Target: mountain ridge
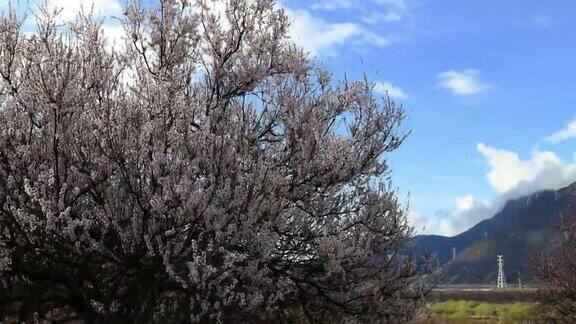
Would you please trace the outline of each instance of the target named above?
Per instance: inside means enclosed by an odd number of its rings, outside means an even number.
[[[481,221],[467,230],[457,235],[450,237],[435,235],[421,235],[414,238],[413,252],[417,255],[434,253],[444,272],[443,282],[451,284],[464,283],[480,283],[484,284],[496,282],[496,255],[500,254],[504,255],[505,263],[505,270],[508,274],[508,281],[516,281],[519,275],[524,279],[530,281],[532,276],[528,262],[531,256],[538,251],[550,249],[550,241],[558,227],[563,221],[572,220],[576,214],[576,182],[566,187],[556,190],[545,190],[507,201],[501,209],[490,218]],[[452,248],[456,248],[456,258],[452,260]]]

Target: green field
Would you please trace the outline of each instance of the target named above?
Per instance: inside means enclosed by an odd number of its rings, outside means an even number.
[[[533,317],[532,309],[534,304],[525,302],[515,302],[502,304],[476,301],[456,300],[450,300],[441,302],[432,302],[427,305],[428,314],[428,318],[421,321],[421,323],[519,323],[530,322]]]

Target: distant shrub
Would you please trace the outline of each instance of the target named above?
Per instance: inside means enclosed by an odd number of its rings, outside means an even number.
[[[451,300],[443,302],[428,304],[428,309],[432,312],[434,321],[439,321],[439,323],[475,323],[476,320],[481,320],[483,324],[490,323],[521,323],[528,322],[534,317],[533,304],[517,302],[512,304],[507,304],[481,303],[476,301],[456,300]]]
[[[475,309],[475,313],[476,315],[487,316],[492,316],[497,315],[497,308],[492,304],[484,303],[479,304]]]
[[[453,321],[456,323],[460,323],[468,321],[470,318],[470,314],[466,311],[460,311],[456,312],[446,316],[445,319],[449,321]]]
[[[533,315],[533,313],[532,306],[528,304],[522,303],[515,303],[511,306],[510,306],[506,315],[508,315],[515,321],[525,321],[530,319]]]

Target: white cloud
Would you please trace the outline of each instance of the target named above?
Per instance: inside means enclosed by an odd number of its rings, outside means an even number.
[[[342,22],[334,23],[312,15],[306,9],[293,10],[279,3],[279,8],[284,8],[292,23],[289,34],[295,43],[313,56],[321,54],[334,55],[337,46],[347,44],[356,49],[363,49],[369,47],[384,47],[390,44],[387,38],[369,30],[363,24],[352,22]],[[88,12],[92,11],[95,15],[107,18],[114,16],[121,16],[123,12],[120,0],[48,0],[48,7],[52,9],[59,9],[60,13],[58,17],[59,23],[73,20],[81,10]],[[124,32],[118,23],[109,19],[105,19],[103,28],[104,32],[110,43],[114,43],[121,46]],[[356,0],[330,0],[316,3],[317,6],[341,8],[357,5]],[[224,1],[209,1],[210,10],[222,14],[225,10]],[[222,19],[224,25],[227,19]]]
[[[330,16],[325,16],[326,19],[311,16],[307,11],[300,9],[292,12],[298,25],[295,32],[300,38],[293,38],[298,43],[303,43],[306,49],[313,49],[309,51],[314,54],[318,52],[334,54],[334,45],[322,46],[325,43],[332,43],[336,45],[345,43],[355,50],[363,53],[369,48],[389,46],[392,41],[397,42],[405,40],[405,30],[411,27],[409,22],[413,11],[416,7],[412,4],[413,0],[313,0],[308,8],[315,10],[333,11],[338,10],[345,14],[347,21],[335,23],[330,21]],[[335,27],[346,27],[346,29],[341,29],[339,35],[321,31]],[[315,46],[309,44],[317,44],[310,39],[325,40],[318,44],[325,49],[318,51]],[[313,28],[304,28],[300,26],[311,27]],[[313,27],[325,27],[319,29]]]
[[[374,91],[380,94],[385,95],[387,94],[390,98],[395,99],[406,99],[407,95],[405,91],[399,87],[396,86],[390,82],[386,81],[382,82],[377,82],[374,87]]]
[[[448,90],[457,95],[469,95],[482,92],[492,88],[491,84],[481,80],[479,71],[471,69],[460,71],[451,70],[443,72],[438,75],[438,79],[437,88]]]
[[[370,1],[350,0],[323,0],[315,2],[309,7],[314,10],[325,10],[329,11],[336,10],[346,10],[350,13],[350,10],[359,10],[363,13],[360,18],[365,24],[374,25],[385,23],[397,22],[402,21],[405,17],[409,15],[411,7],[406,0],[374,0]]]
[[[324,1],[316,2],[311,5],[311,8],[317,10],[319,9],[324,10],[348,9],[350,9],[355,3],[355,1],[351,0],[326,0]]]
[[[406,0],[375,0],[375,2],[380,4],[383,5],[388,5],[393,6],[397,8],[402,9],[407,8],[408,4],[407,5],[408,1]]]
[[[384,13],[378,12],[371,12],[367,14],[360,18],[366,23],[372,25],[376,24],[392,22],[397,22],[402,20],[403,16],[398,12],[391,11],[391,12]]]
[[[449,210],[439,210],[431,217],[425,217],[422,213],[415,211],[411,211],[408,215],[408,219],[410,223],[415,229],[417,235],[434,234],[448,236],[456,235],[476,224],[479,221],[497,212],[496,207],[488,201],[476,199],[473,195],[469,195],[455,199],[453,208]]]
[[[487,175],[487,179],[493,188],[502,193],[522,189],[522,192],[546,189],[555,189],[568,184],[576,178],[576,163],[566,163],[559,158],[555,153],[548,151],[534,151],[531,158],[527,160],[521,160],[518,154],[514,152],[501,149],[497,149],[479,142],[477,149],[486,159],[491,168]]]
[[[118,0],[48,0],[48,7],[53,9],[57,8],[61,10],[61,11],[58,17],[61,21],[72,21],[82,9],[88,14],[92,9],[95,15],[106,17],[107,16],[118,16],[122,14],[122,6]]]
[[[455,235],[475,225],[480,221],[491,217],[501,210],[507,201],[538,192],[544,190],[556,190],[567,186],[576,181],[576,153],[572,161],[564,161],[553,152],[535,150],[529,158],[523,160],[517,152],[492,147],[483,143],[477,143],[477,149],[485,158],[490,168],[487,173],[486,177],[491,187],[495,190],[495,194],[489,199],[478,199],[472,195],[467,195],[456,199],[454,207],[450,210],[439,210],[432,216],[425,217],[421,214],[409,215],[409,219],[420,234],[437,234],[449,236]]]
[[[368,24],[380,24],[385,23],[398,22],[404,20],[408,16],[410,16],[413,6],[409,4],[409,0],[373,0],[377,3],[384,9],[382,10],[369,10],[367,14],[362,17],[362,20]]]
[[[126,36],[123,26],[119,25],[112,25],[104,24],[102,28],[104,35],[107,41],[107,46],[110,48],[115,47],[119,49],[125,49],[124,37]]]
[[[434,218],[425,217],[421,212],[412,210],[410,210],[407,216],[409,224],[414,228],[414,235],[439,234],[449,236],[454,235],[456,230],[448,218],[442,218],[438,217]]]
[[[423,222],[421,222],[414,227],[417,235],[432,235],[453,236],[459,234],[459,227],[454,224],[453,219],[445,216],[439,217],[438,215],[431,219],[427,219]]]
[[[330,23],[321,18],[313,17],[307,10],[293,10],[286,8],[287,13],[292,22],[290,31],[290,35],[293,41],[313,56],[320,54],[334,54],[334,48],[347,42],[352,42],[353,45],[360,46],[373,46],[384,47],[389,45],[388,39],[367,30],[360,24],[348,22],[340,23]]]
[[[457,210],[462,211],[467,211],[471,209],[474,205],[475,203],[475,199],[473,195],[469,194],[469,195],[462,197],[456,199],[456,202]]]
[[[422,213],[418,211],[410,210],[407,215],[408,221],[411,225],[412,226],[416,226],[421,223],[424,218],[423,214]]]
[[[546,140],[552,143],[557,143],[576,138],[576,120],[574,120],[568,124],[565,128],[547,137]]]
[[[475,225],[482,220],[491,217],[496,214],[501,206],[500,202],[496,203],[488,200],[479,200],[470,195],[468,196],[457,199],[456,206],[455,208],[449,211],[438,211],[435,215],[437,226],[436,228],[430,228],[436,233],[447,236],[454,236],[466,230]]]
[[[315,10],[332,10],[349,9],[356,8],[354,9],[373,10],[387,10],[404,11],[409,8],[407,0],[374,0],[370,1],[366,0],[320,0],[312,3],[309,7]]]
[[[104,35],[107,39],[109,49],[113,46],[121,47],[124,45],[122,39],[125,34],[123,27],[117,22],[110,19],[113,16],[120,17],[123,13],[122,6],[118,0],[49,0],[47,4],[50,9],[55,10],[59,10],[59,14],[56,19],[60,23],[73,21],[82,10],[86,15],[91,13],[98,17],[104,18],[104,23],[102,27]]]
[[[334,46],[341,44],[353,37],[361,34],[361,28],[357,25],[353,23],[336,23],[332,24],[320,19],[312,17],[309,12],[302,10],[293,10],[287,9],[287,13],[292,21],[290,32],[291,39],[315,57],[319,52],[329,50]]]

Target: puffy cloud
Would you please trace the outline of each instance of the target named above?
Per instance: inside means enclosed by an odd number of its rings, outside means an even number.
[[[370,24],[375,24],[391,22],[396,22],[401,21],[403,17],[401,13],[392,11],[390,12],[385,13],[377,12],[372,12],[365,15],[361,18],[365,23]]]
[[[389,5],[395,6],[399,8],[406,8],[407,6],[407,0],[376,0],[374,1],[380,4]]]
[[[535,150],[529,158],[523,160],[517,152],[496,148],[479,142],[476,149],[484,156],[489,167],[486,177],[491,187],[495,190],[495,194],[489,199],[478,199],[472,195],[467,195],[456,199],[452,209],[438,211],[432,216],[425,217],[419,213],[415,213],[408,218],[419,234],[436,234],[448,236],[455,235],[475,225],[480,221],[491,217],[501,210],[507,201],[538,192],[544,190],[556,190],[567,186],[576,181],[576,156],[569,162],[564,161],[553,152]]]
[[[296,9],[288,7],[283,2],[277,2],[275,8],[284,10],[290,21],[290,28],[288,32],[291,39],[294,43],[312,56],[323,55],[334,55],[337,46],[352,42],[354,44],[368,43],[372,46],[384,46],[388,45],[387,40],[367,30],[360,24],[352,22],[342,22],[334,23],[313,14],[309,11],[304,9]],[[354,1],[342,0],[330,1],[318,2],[312,5],[313,8],[336,8],[344,6],[352,5]],[[214,0],[208,2],[208,8],[215,14],[225,18],[226,12],[226,2],[223,0]],[[225,29],[229,27],[229,22],[225,19],[221,19],[220,23]]]
[[[412,210],[410,210],[407,215],[408,221],[410,225],[414,227],[418,227],[425,219],[422,213],[418,211]]]
[[[567,186],[576,181],[576,157],[570,162],[564,161],[553,152],[535,150],[529,159],[521,159],[516,152],[495,148],[479,142],[476,149],[485,157],[490,168],[486,176],[492,188],[496,190],[496,195],[481,208],[462,213],[460,217],[472,220],[471,226],[483,219],[491,217],[501,209],[507,201],[545,190],[556,190]]]
[[[319,18],[313,18],[310,13],[304,10],[293,10],[287,9],[287,12],[292,21],[290,32],[292,40],[302,47],[312,55],[316,55],[319,52],[329,50],[334,46],[341,44],[353,37],[362,33],[361,29],[357,24],[351,23],[337,23],[331,24]]]
[[[388,9],[388,13],[395,13],[402,16],[408,12],[411,6],[409,6],[409,0],[374,0],[374,2]]]
[[[409,10],[408,0],[370,0],[372,1],[364,0],[319,0],[312,3],[309,7],[315,10],[338,10],[343,9],[347,10],[352,8],[359,9],[364,9],[365,11],[377,9],[380,11],[395,12],[399,13]]]
[[[456,199],[456,202],[457,210],[462,211],[468,211],[474,206],[475,200],[474,196],[470,194],[469,195],[462,197]]]
[[[411,211],[408,216],[409,222],[415,229],[417,235],[434,234],[448,236],[456,235],[476,224],[481,220],[491,216],[497,212],[500,205],[489,202],[491,201],[480,200],[471,195],[455,198],[453,208],[448,210],[440,210],[430,217],[426,217],[422,214],[416,211]]]
[[[457,95],[467,95],[476,94],[488,90],[494,86],[481,80],[479,71],[471,69],[460,71],[451,70],[443,72],[438,75],[438,79],[437,88],[448,90]]]
[[[345,22],[333,23],[312,15],[308,11],[301,9],[295,10],[279,5],[285,9],[291,21],[290,35],[293,41],[313,56],[320,54],[333,54],[336,46],[349,42],[359,48],[370,46],[382,47],[390,45],[388,39],[377,33],[371,31],[361,24],[353,22]],[[48,0],[48,7],[61,10],[57,20],[61,22],[72,21],[81,10],[88,12],[92,11],[96,15],[108,18],[112,16],[121,16],[123,12],[121,2],[117,0]],[[119,24],[105,19],[104,30],[106,37],[112,42],[120,45],[124,32]],[[328,9],[333,8],[347,8],[357,4],[352,0],[331,0],[314,3],[313,7]],[[209,5],[213,11],[221,13],[225,11],[223,1],[211,1]]]
[[[369,24],[377,24],[394,22],[398,22],[404,20],[408,16],[410,16],[411,10],[414,6],[410,6],[407,0],[373,0],[386,10],[371,11],[362,18],[363,21]]]
[[[91,13],[96,16],[104,18],[104,23],[102,27],[103,32],[108,41],[108,46],[124,46],[122,38],[123,38],[125,34],[123,27],[116,21],[112,21],[110,18],[114,16],[119,17],[123,14],[122,6],[118,0],[49,0],[47,4],[50,9],[55,10],[59,10],[59,14],[56,18],[59,23],[73,21],[81,11],[87,14]]]
[[[534,151],[531,158],[527,160],[522,160],[516,152],[491,147],[482,143],[478,143],[477,149],[486,159],[491,168],[487,175],[487,178],[492,187],[501,193],[513,191],[517,191],[528,192],[534,190],[551,189],[555,189],[568,184],[576,178],[576,163],[566,163],[559,158],[555,153],[548,151]]]
[[[576,120],[574,120],[568,124],[565,128],[547,137],[546,140],[552,143],[557,143],[568,140],[576,138]]]
[[[124,48],[125,43],[124,42],[124,38],[126,34],[123,26],[119,25],[112,25],[106,24],[102,26],[103,33],[107,40],[107,45],[111,47],[113,46],[117,48]]]
[[[356,4],[354,0],[324,0],[326,1],[321,1],[313,3],[311,6],[312,9],[319,10],[317,9],[326,10],[347,9],[349,9],[355,5]]]
[[[374,91],[380,94],[384,95],[388,95],[390,98],[395,99],[406,99],[407,95],[405,91],[399,87],[396,86],[390,82],[386,81],[382,82],[377,82],[374,87]]]
[[[286,8],[287,13],[292,22],[290,33],[292,40],[313,56],[320,54],[334,54],[334,47],[345,43],[351,41],[358,46],[377,46],[381,47],[388,46],[389,42],[387,39],[368,30],[361,25],[356,23],[347,22],[343,23],[331,23],[319,17],[313,17],[307,10],[294,10]]]
[[[335,46],[346,42],[351,45],[353,49],[363,51],[367,48],[390,46],[391,40],[402,41],[403,30],[394,30],[390,28],[402,28],[409,25],[404,22],[409,20],[415,7],[411,4],[412,0],[316,0],[308,7],[313,10],[341,10],[346,13],[345,17],[350,17],[347,22],[331,23],[323,19],[311,16],[306,10],[294,10],[292,14],[296,27],[294,40],[314,55],[320,52],[332,54]],[[386,31],[382,30],[383,24],[389,24]],[[330,29],[335,29],[336,33],[332,33]],[[391,23],[395,23],[392,27]]]
[[[62,21],[69,21],[74,19],[81,10],[83,10],[87,13],[93,10],[94,14],[102,16],[118,16],[122,14],[122,6],[118,0],[48,0],[48,8],[57,8],[61,10],[58,18]]]

